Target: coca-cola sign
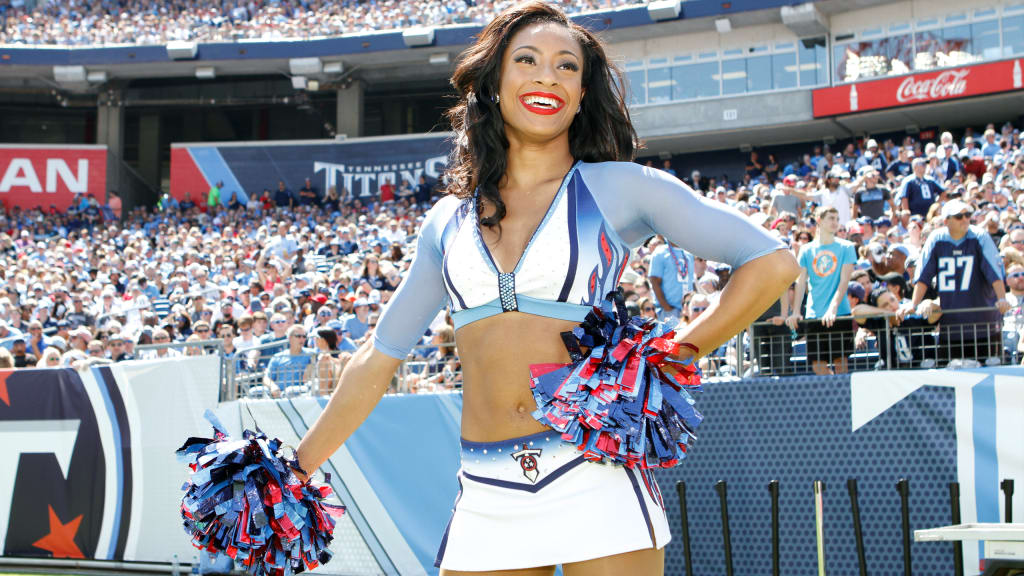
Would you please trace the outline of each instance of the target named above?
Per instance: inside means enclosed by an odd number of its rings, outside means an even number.
[[[1021,72],[1022,60],[1008,60],[899,77],[879,79],[821,89],[813,91],[813,113],[815,117],[831,116],[885,108],[910,105],[1022,89]]]
[[[970,69],[963,68],[958,70],[945,71],[936,77],[918,80],[915,76],[907,76],[901,83],[897,91],[896,98],[901,104],[917,100],[922,101],[962,96],[966,90]]]

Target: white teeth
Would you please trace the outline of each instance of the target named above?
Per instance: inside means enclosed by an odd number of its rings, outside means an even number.
[[[532,95],[523,97],[523,102],[530,105],[545,105],[556,109],[559,105],[559,102],[555,99]]]

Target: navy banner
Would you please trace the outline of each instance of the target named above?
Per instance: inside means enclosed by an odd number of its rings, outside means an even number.
[[[248,199],[258,197],[265,188],[273,194],[281,181],[292,193],[297,193],[308,177],[321,196],[333,186],[341,195],[365,201],[379,197],[382,186],[387,182],[397,188],[405,179],[414,189],[422,176],[433,186],[444,171],[450,148],[450,133],[409,136],[362,138],[345,140],[200,144],[173,144],[171,155],[171,195],[180,200],[189,195],[196,204],[203,204],[210,187],[222,181],[220,200],[226,205],[234,192],[243,205]]]

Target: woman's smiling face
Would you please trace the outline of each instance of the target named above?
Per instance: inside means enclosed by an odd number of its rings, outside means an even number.
[[[557,23],[543,22],[528,25],[513,35],[504,53],[500,73],[499,104],[507,133],[519,133],[546,140],[567,133],[585,92],[582,86],[583,50],[567,28]]]

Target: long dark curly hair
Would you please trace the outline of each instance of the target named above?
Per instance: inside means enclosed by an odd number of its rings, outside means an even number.
[[[491,21],[476,38],[475,42],[460,55],[451,83],[458,93],[460,101],[445,113],[454,130],[454,143],[446,171],[443,192],[466,198],[478,190],[481,197],[496,207],[492,215],[483,217],[481,203],[477,207],[481,223],[488,227],[499,226],[507,212],[499,193],[498,185],[506,170],[508,143],[500,110],[493,98],[498,92],[502,59],[511,38],[526,25],[550,21],[565,26],[583,49],[582,85],[587,92],[569,129],[570,153],[574,159],[589,162],[614,161],[633,161],[640,146],[625,103],[626,83],[621,70],[607,58],[603,43],[587,29],[573,22],[558,8],[538,0],[532,0],[508,8]]]

